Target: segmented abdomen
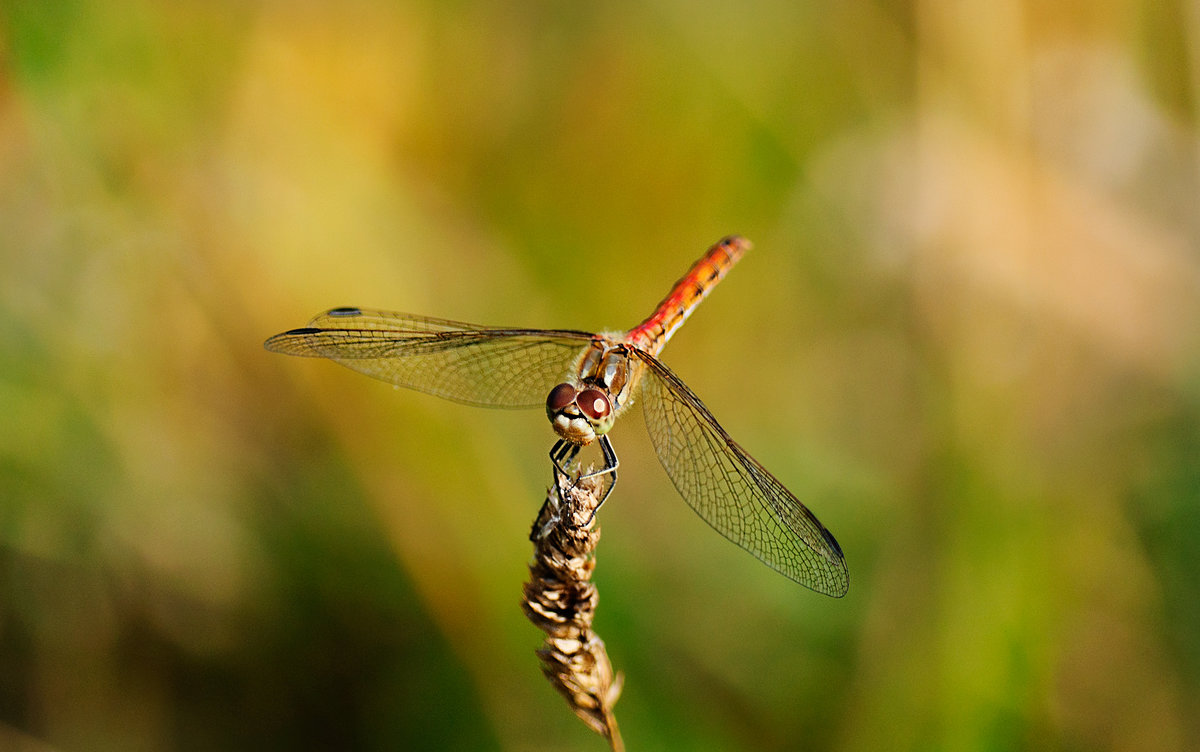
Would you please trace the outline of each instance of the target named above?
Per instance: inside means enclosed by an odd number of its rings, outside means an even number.
[[[625,341],[657,356],[672,335],[699,304],[751,246],[749,241],[739,236],[730,236],[719,241],[706,252],[673,287],[669,294],[660,302],[653,314],[626,334]]]

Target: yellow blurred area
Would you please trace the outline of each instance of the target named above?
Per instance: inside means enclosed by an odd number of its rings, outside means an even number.
[[[839,538],[850,569],[850,594],[832,601],[788,582],[713,533],[680,501],[633,416],[614,429],[622,480],[601,514],[598,629],[626,683],[617,714],[630,749],[1060,749],[1183,750],[1200,748],[1200,197],[1197,115],[1200,12],[1188,4],[1145,0],[1040,6],[1007,2],[618,4],[99,2],[0,3],[0,749],[603,749],[540,677],[533,651],[541,639],[517,606],[554,437],[540,412],[481,411],[392,388],[329,364],[268,354],[261,341],[335,305],[360,305],[489,324],[614,331],[635,325],[713,240],[740,232],[756,244],[662,354],[740,442],[802,499]]]

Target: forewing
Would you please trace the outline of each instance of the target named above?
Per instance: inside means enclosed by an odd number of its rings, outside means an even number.
[[[481,406],[515,408],[541,406],[552,387],[565,379],[579,354],[593,338],[590,333],[568,330],[542,330],[486,327],[467,323],[381,311],[337,308],[315,317],[307,327],[282,333],[268,339],[264,345],[270,351],[299,356],[324,357],[376,379],[462,403]]]
[[[820,593],[840,598],[848,590],[848,574],[841,548],[834,537],[805,506],[727,434],[696,395],[672,371],[648,353],[633,349],[632,353],[647,365],[641,388],[641,400],[648,430],[660,462],[686,502],[713,528],[785,576]]]

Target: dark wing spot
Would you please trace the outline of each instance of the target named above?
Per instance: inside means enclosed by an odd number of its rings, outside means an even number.
[[[826,528],[822,527],[821,530],[822,535],[832,548],[839,556],[843,555],[842,549],[834,537]]]
[[[283,333],[283,335],[305,335],[318,333],[324,330],[312,327],[305,327],[303,328],[292,329]]]
[[[328,311],[327,315],[336,317],[341,316],[357,316],[362,315],[361,309],[354,307],[338,307]]]

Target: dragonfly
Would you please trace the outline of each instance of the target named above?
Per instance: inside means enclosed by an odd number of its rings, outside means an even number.
[[[307,326],[276,334],[264,343],[269,352],[324,358],[385,382],[461,403],[494,408],[544,408],[558,439],[550,453],[555,466],[564,472],[583,447],[597,443],[605,466],[591,474],[611,475],[605,498],[615,483],[618,461],[608,434],[615,423],[637,400],[656,455],[681,496],[711,527],[779,573],[819,593],[841,598],[848,590],[849,578],[841,546],[814,514],[727,433],[694,391],[658,358],[663,346],[751,246],[749,240],[731,235],[715,243],[674,286],[646,320],[626,332],[595,333],[575,330],[491,327],[430,317],[351,307],[335,308],[315,317]]]

